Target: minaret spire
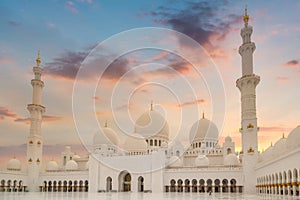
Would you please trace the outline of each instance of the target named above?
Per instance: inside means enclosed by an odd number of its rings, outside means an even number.
[[[44,82],[41,79],[42,69],[40,65],[41,62],[40,53],[38,50],[38,56],[36,59],[36,66],[33,67],[34,78],[30,81],[33,89],[32,98],[32,103],[27,105],[27,108],[30,114],[30,132],[28,137],[27,148],[28,185],[29,191],[38,191],[38,184],[39,174],[41,169],[42,163],[42,153],[43,143],[41,130],[42,120],[42,116],[45,111],[45,107],[42,104],[42,90],[44,86]]]
[[[242,77],[236,81],[236,85],[239,89],[241,93],[241,126],[240,130],[242,138],[243,161],[244,189],[245,193],[255,193],[255,187],[256,181],[253,177],[254,172],[255,173],[254,169],[257,162],[258,148],[258,130],[256,110],[256,87],[260,81],[260,77],[254,74],[253,69],[253,54],[255,50],[255,43],[251,41],[251,37],[253,30],[252,26],[248,25],[249,17],[247,8],[246,6],[245,11],[243,18],[244,22],[244,26],[241,30],[242,44],[239,48],[239,54],[241,55],[242,63]]]

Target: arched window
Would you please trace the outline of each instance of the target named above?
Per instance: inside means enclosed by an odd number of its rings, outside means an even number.
[[[150,142],[150,146],[153,146],[153,140],[151,138]]]

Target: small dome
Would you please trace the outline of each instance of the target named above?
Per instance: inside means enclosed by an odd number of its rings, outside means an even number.
[[[75,154],[73,157],[73,159],[80,159],[81,157],[79,155]]]
[[[58,169],[58,165],[56,161],[52,160],[48,162],[46,167],[46,171],[48,172],[53,171],[57,171]]]
[[[124,149],[130,152],[146,152],[147,148],[147,144],[144,138],[139,135],[138,133],[134,133],[134,134],[126,136],[126,139],[124,145]]]
[[[164,141],[163,140],[161,147],[164,148],[168,148],[168,143]]]
[[[119,144],[119,140],[117,135],[114,130],[105,126],[105,127],[100,130],[101,131],[96,132],[93,139],[94,145],[99,145],[106,144],[118,146]]]
[[[290,132],[290,133],[287,138],[287,147],[291,149],[293,149],[300,146],[300,125],[298,126]]]
[[[137,119],[135,127],[138,133],[140,133],[145,139],[151,137],[160,137],[167,140],[169,139],[169,127],[167,122],[165,118],[158,112],[154,110],[149,110],[143,114]]]
[[[198,166],[208,166],[209,164],[209,158],[208,160],[207,156],[203,155],[199,155],[195,160],[195,165]]]
[[[9,170],[20,171],[21,169],[21,163],[18,159],[14,158],[12,158],[12,160],[11,158],[7,164],[7,169]]]
[[[190,141],[199,140],[209,139],[217,141],[219,136],[219,134],[218,129],[214,123],[207,119],[203,118],[194,123],[190,130]]]
[[[74,160],[70,160],[68,161],[67,162],[65,168],[65,169],[69,171],[76,170],[78,169],[78,165]]]
[[[239,165],[239,160],[237,156],[235,154],[231,153],[231,154],[226,155],[224,159],[224,165],[227,166],[235,166]]]
[[[227,143],[232,142],[232,138],[229,136],[228,135],[225,139],[226,144]]]
[[[179,167],[183,166],[183,160],[177,156],[172,156],[169,160],[168,162],[171,167]]]

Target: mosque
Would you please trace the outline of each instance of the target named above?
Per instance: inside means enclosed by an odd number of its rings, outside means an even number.
[[[7,192],[130,192],[153,192],[206,193],[210,192],[217,193],[226,193],[267,194],[287,196],[299,196],[300,184],[299,176],[300,170],[300,125],[291,131],[287,137],[284,136],[263,152],[258,152],[258,136],[259,128],[257,124],[256,107],[256,87],[260,81],[260,77],[253,72],[253,53],[255,49],[255,43],[251,41],[252,27],[248,23],[249,17],[245,9],[244,26],[241,30],[242,44],[238,49],[242,59],[242,76],[235,83],[241,93],[241,126],[240,130],[242,143],[242,151],[236,153],[235,144],[228,135],[222,145],[218,143],[218,129],[215,124],[203,115],[201,119],[196,119],[190,130],[190,135],[194,138],[188,149],[184,149],[180,142],[170,146],[168,123],[161,114],[151,107],[137,119],[134,133],[126,138],[122,144],[117,133],[106,123],[102,130],[94,134],[92,154],[79,156],[72,152],[71,148],[67,146],[62,153],[59,161],[51,160],[42,168],[43,156],[42,152],[43,146],[43,138],[41,132],[42,116],[46,108],[42,104],[42,91],[44,84],[41,78],[42,72],[40,56],[36,59],[37,64],[33,67],[34,77],[31,81],[33,89],[32,103],[27,105],[30,116],[30,129],[27,141],[27,163],[22,163],[16,158],[9,159],[6,169],[0,169],[0,192]],[[157,126],[162,128],[157,132],[153,133]],[[26,166],[24,171],[22,165]]]

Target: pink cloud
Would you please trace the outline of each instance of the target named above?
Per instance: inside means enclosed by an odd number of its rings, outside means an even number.
[[[294,59],[292,60],[291,60],[285,63],[284,65],[287,67],[295,67],[299,66],[299,61],[295,59]]]
[[[78,10],[74,7],[74,3],[71,1],[67,1],[66,4],[66,8],[71,12],[77,14],[78,12]]]
[[[277,77],[276,79],[280,81],[289,81],[291,79],[288,77]]]
[[[9,58],[0,58],[0,63],[7,64],[14,64],[15,62],[15,61]]]
[[[186,102],[183,103],[178,105],[180,107],[192,105],[197,104],[203,104],[207,102],[206,100],[202,99],[198,99],[198,100]]]

